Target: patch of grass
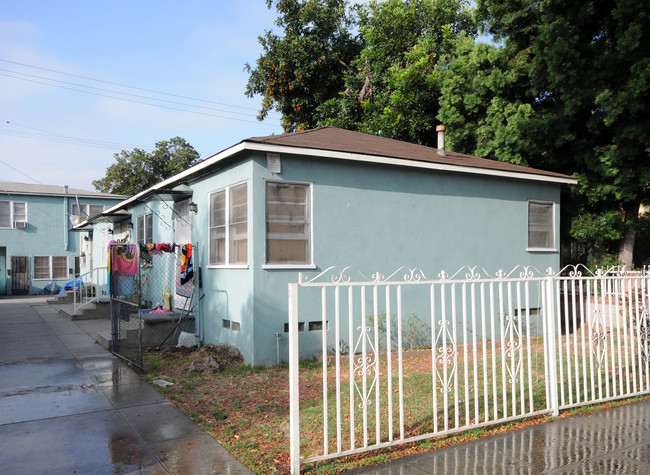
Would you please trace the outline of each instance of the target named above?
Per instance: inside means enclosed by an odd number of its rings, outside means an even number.
[[[178,364],[168,365],[160,364],[154,378],[147,375],[147,380],[160,379],[175,382],[175,387],[157,388],[256,474],[288,473],[289,459],[289,412],[288,369],[285,365],[269,368],[244,366],[209,375],[188,375],[185,370],[189,365]],[[537,349],[533,338],[531,356],[522,361],[521,369],[525,378],[516,380],[514,393],[509,371],[513,367],[511,357],[504,358],[500,346],[496,347],[496,360],[492,359],[492,347],[483,359],[482,347],[477,345],[477,353],[459,351],[458,366],[445,368],[442,363],[432,372],[431,356],[404,356],[403,409],[406,437],[432,432],[435,412],[439,431],[443,430],[446,421],[452,431],[476,423],[476,409],[478,405],[479,423],[497,418],[522,414],[531,409],[538,410],[546,408],[544,361],[541,345]],[[305,458],[316,455],[326,436],[329,440],[330,451],[336,447],[336,367],[328,367],[326,390],[328,409],[326,415],[329,430],[324,434],[322,363],[311,361],[301,364],[300,379],[301,455]],[[381,463],[401,457],[551,420],[549,416],[514,421],[428,439],[421,441],[303,466],[305,473],[332,474],[357,467]],[[354,415],[354,431],[357,447],[364,444],[363,422],[364,414],[357,388],[349,384],[349,366],[341,367],[342,431],[344,435],[343,447],[349,444],[350,416]],[[382,441],[388,436],[389,381],[392,385],[392,400],[393,434],[399,434],[400,403],[397,394],[399,379],[396,372],[397,358],[392,361],[392,378],[387,377],[388,363],[382,361],[378,380],[380,395],[378,402]],[[374,386],[372,390],[373,404],[368,405],[366,413],[370,446],[375,441],[376,406]],[[627,403],[623,400],[564,411],[561,415],[582,414]],[[451,392],[441,393],[445,372],[454,382]],[[584,373],[572,373],[572,381],[582,377]],[[434,393],[437,400],[437,411],[433,411]]]
[[[215,421],[220,421],[224,420],[228,417],[228,413],[223,410],[220,403],[216,402],[218,403],[215,403],[211,412],[210,412],[213,417],[214,417]]]

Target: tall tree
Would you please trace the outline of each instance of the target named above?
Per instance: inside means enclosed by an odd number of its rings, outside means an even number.
[[[344,72],[359,51],[359,43],[351,34],[348,29],[352,21],[345,0],[266,0],[268,8],[275,7],[279,14],[275,23],[282,31],[282,36],[269,30],[258,39],[264,51],[254,66],[245,64],[249,75],[246,93],[250,98],[259,93],[262,97],[262,108],[258,117],[262,121],[273,108],[282,113],[282,124],[287,133],[316,126],[314,112],[319,105],[338,94],[342,90]]]
[[[316,111],[320,125],[330,124],[346,128],[422,144],[431,144],[435,139],[436,116],[439,108],[440,84],[440,73],[446,69],[448,57],[454,50],[454,44],[458,39],[476,35],[477,30],[467,0],[390,0],[379,2],[375,0],[358,7],[358,23],[363,49],[346,73],[345,87],[338,96],[331,99]]]
[[[449,138],[474,149],[466,151],[515,162],[525,160],[529,165],[577,175],[580,184],[570,191],[573,199],[567,202],[573,209],[570,227],[571,235],[590,248],[598,242],[602,249],[610,245],[624,263],[631,264],[640,205],[648,199],[650,136],[650,61],[647,45],[650,40],[650,11],[647,1],[613,0],[582,0],[571,2],[556,0],[478,0],[478,12],[488,29],[503,46],[492,51],[469,48],[451,63],[450,70],[460,72],[472,84],[471,89],[452,74],[446,82],[441,118],[455,120],[465,128],[465,134]],[[472,143],[466,131],[474,127],[477,132],[477,141]]]
[[[105,177],[91,182],[97,191],[127,195],[134,195],[198,163],[200,156],[190,144],[180,137],[175,137],[169,140],[156,142],[154,152],[149,152],[136,148],[131,151],[122,150],[119,154],[114,154],[115,162],[107,168]]]

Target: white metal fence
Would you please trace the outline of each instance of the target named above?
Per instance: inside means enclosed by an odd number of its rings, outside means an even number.
[[[619,268],[592,273],[583,267],[569,267],[557,273],[550,269],[543,273],[531,267],[519,267],[508,273],[499,271],[493,277],[480,267],[462,269],[453,276],[443,272],[435,279],[428,279],[420,269],[402,268],[387,277],[377,273],[368,278],[352,268],[331,268],[310,279],[301,274],[298,283],[289,284],[290,447],[292,473],[299,473],[301,464],[334,458],[537,415],[586,404],[650,393],[650,321],[649,308],[650,276],[647,272],[629,272]],[[322,373],[315,382],[301,377],[299,360],[314,354],[300,342],[308,336],[300,331],[305,325],[322,330],[318,353],[322,361]]]

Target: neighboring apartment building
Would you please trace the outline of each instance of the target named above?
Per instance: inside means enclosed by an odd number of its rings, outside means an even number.
[[[88,237],[85,233],[71,232],[70,228],[79,222],[96,215],[126,198],[118,195],[88,191],[64,186],[0,182],[0,295],[15,294],[36,294],[42,291],[46,285],[52,282],[52,287],[59,287],[79,275],[83,268],[91,265],[84,260]]]

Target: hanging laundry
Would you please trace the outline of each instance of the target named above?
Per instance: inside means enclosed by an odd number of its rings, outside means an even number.
[[[194,275],[192,256],[192,244],[186,244],[182,246],[181,259],[181,268],[180,281],[182,285],[188,282],[193,279]]]
[[[119,283],[119,294],[125,296],[134,294],[136,290],[135,281],[135,275],[121,275],[118,281]]]
[[[134,244],[126,244],[122,245],[117,245],[113,246],[113,252],[112,254],[113,260],[111,268],[113,272],[118,272],[124,275],[136,275],[138,272],[138,247]]]
[[[148,249],[146,245],[141,243],[139,245],[140,256],[141,260],[145,261],[147,263],[151,263],[152,259]]]

